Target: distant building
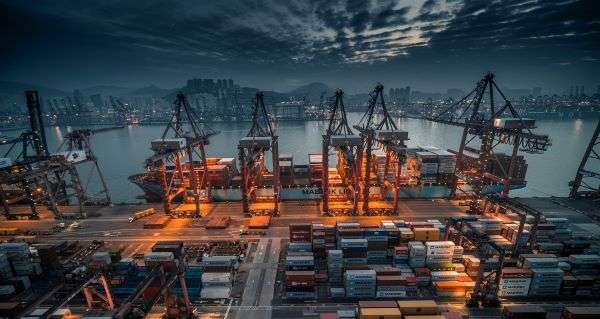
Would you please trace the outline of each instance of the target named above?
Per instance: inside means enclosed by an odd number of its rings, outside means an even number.
[[[540,87],[535,87],[532,89],[532,93],[533,97],[543,96],[542,95],[542,88]]]

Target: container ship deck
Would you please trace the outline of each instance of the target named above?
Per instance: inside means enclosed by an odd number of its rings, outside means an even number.
[[[407,158],[401,169],[401,198],[447,198],[450,194],[456,163],[456,151],[450,150],[446,151],[435,147],[426,146],[407,149]],[[322,176],[322,154],[308,154],[308,164],[295,164],[293,156],[281,153],[279,158],[282,200],[320,200],[322,196],[321,180]],[[201,193],[202,200],[219,202],[238,201],[242,199],[240,188],[240,175],[235,158],[213,158],[207,158],[207,186]],[[385,163],[385,152],[376,149],[373,153],[370,194],[374,199],[391,200],[393,196],[389,183],[394,182],[397,175],[397,163],[389,163],[386,172]],[[129,180],[140,187],[144,192],[143,197],[149,202],[158,202],[162,200],[163,189],[158,174],[149,172],[130,175]],[[344,201],[347,186],[343,181],[341,168],[329,166],[330,199]],[[520,189],[526,186],[525,178],[527,167],[525,159],[521,156],[517,159],[510,189]],[[273,197],[273,172],[265,171],[259,186],[255,191],[256,200]],[[510,156],[500,153],[494,155],[495,160],[490,161],[488,170],[499,175],[510,166]],[[472,150],[465,150],[463,161],[468,165],[474,165],[478,158],[478,154]],[[502,185],[493,183],[485,186],[482,193],[496,193],[502,189]],[[471,191],[470,186],[459,180],[458,185],[459,193],[467,193]],[[189,173],[189,165],[183,163],[184,177]],[[167,175],[171,176],[175,171],[175,167],[167,167]],[[185,194],[176,199],[182,202]],[[187,189],[191,185],[184,185]],[[180,182],[175,178],[175,183]]]

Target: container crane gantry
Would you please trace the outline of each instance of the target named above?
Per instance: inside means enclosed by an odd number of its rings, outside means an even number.
[[[338,167],[342,168],[342,178],[343,184],[346,189],[345,193],[351,192],[352,204],[351,214],[358,215],[359,188],[359,176],[360,172],[358,158],[361,152],[362,140],[359,135],[354,134],[348,123],[343,98],[343,91],[339,88],[335,93],[335,99],[329,108],[330,113],[327,130],[323,136],[322,149],[322,212],[325,214],[330,214],[329,199],[330,188],[329,181],[329,150],[332,147],[338,151]]]
[[[549,135],[534,133],[535,125],[535,120],[524,119],[520,116],[496,83],[494,74],[488,73],[477,84],[475,88],[460,100],[435,115],[421,117],[428,120],[445,124],[463,127],[463,131],[459,149],[457,153],[457,162],[450,197],[454,197],[458,188],[459,178],[472,186],[472,192],[469,213],[481,214],[481,208],[478,201],[484,187],[491,182],[501,184],[502,188],[501,195],[507,197],[509,192],[519,149],[523,152],[537,154],[545,152],[551,144]],[[488,162],[493,160],[493,151],[499,144],[512,145],[512,154],[508,170],[504,171],[504,176],[497,176],[487,170]],[[466,165],[464,158],[465,147],[473,143],[476,139],[480,142],[478,147],[479,157],[475,165]],[[500,95],[505,105],[495,105],[494,92]],[[482,103],[487,92],[489,96],[489,102],[486,106]]]
[[[394,196],[393,207],[393,213],[398,214],[399,193],[401,185],[400,180],[402,165],[404,164],[406,156],[406,148],[405,141],[408,140],[408,132],[399,130],[396,124],[387,109],[384,98],[384,88],[382,84],[378,84],[369,95],[367,110],[355,128],[360,131],[363,142],[363,151],[366,156],[359,155],[359,161],[366,160],[365,172],[361,172],[363,196],[363,212],[369,216],[369,199],[372,153],[373,143],[379,144],[385,149],[386,157],[383,186],[385,188],[392,187]],[[391,183],[387,180],[389,167],[392,161],[397,162],[397,170],[395,178]],[[381,119],[375,118],[381,114]],[[359,168],[362,169],[362,162]]]
[[[587,197],[588,198],[600,198],[600,170],[596,169],[600,166],[600,121],[599,121],[587,147],[574,179],[570,184],[571,188],[570,195],[571,198]],[[597,185],[592,185],[594,181]]]
[[[0,170],[0,194],[6,218],[12,219],[20,217],[39,218],[37,203],[44,202],[57,219],[64,217],[57,205],[69,204],[72,197],[77,197],[80,217],[85,217],[84,205],[90,204],[91,200],[85,188],[81,182],[77,168],[80,163],[92,162],[101,181],[102,187],[101,193],[105,195],[105,200],[99,201],[94,201],[94,204],[107,205],[111,203],[109,192],[96,158],[91,148],[90,137],[97,133],[119,128],[115,127],[93,130],[85,129],[72,131],[67,134],[63,143],[55,154],[49,153],[41,115],[38,95],[36,91],[25,91],[30,122],[30,130],[23,132],[18,138],[2,143],[11,145],[4,157],[9,157],[15,150],[20,149],[15,157],[14,164]],[[25,200],[30,207],[30,212],[12,212],[9,205]],[[1,185],[10,186],[21,190],[21,195],[11,198]]]
[[[263,92],[257,92],[254,101],[252,112],[252,125],[247,135],[238,142],[238,154],[241,167],[241,180],[242,210],[245,215],[251,214],[250,199],[256,196],[256,190],[262,182],[261,177],[266,171],[264,163],[264,152],[270,150],[272,155],[273,177],[273,200],[274,202],[273,213],[276,217],[279,213],[280,189],[279,155],[278,148],[278,137],[275,133],[264,103],[264,96]]]
[[[208,173],[205,150],[204,146],[209,144],[209,138],[219,133],[200,121],[200,119],[188,103],[186,96],[182,93],[178,93],[173,104],[173,114],[160,139],[153,141],[152,149],[155,154],[146,160],[147,170],[159,173],[162,187],[164,210],[166,214],[171,214],[171,205],[174,198],[191,188],[193,192],[195,207],[194,217],[201,217],[200,202],[201,190],[205,190],[207,198],[210,198],[210,186],[208,180]],[[181,161],[183,156],[187,156],[189,175],[185,177],[183,165]],[[167,172],[167,166],[173,166],[174,170],[170,176]],[[184,141],[184,145],[180,144],[174,145],[173,141]],[[186,123],[190,131],[183,131]],[[196,155],[200,161],[193,161]]]

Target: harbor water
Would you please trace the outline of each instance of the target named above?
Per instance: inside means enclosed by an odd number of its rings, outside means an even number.
[[[572,179],[596,124],[596,120],[537,120],[538,132],[551,135],[552,145],[546,154],[525,154],[528,163],[527,188],[511,191],[512,196],[567,196],[569,189],[568,183]],[[130,126],[122,129],[100,133],[92,137],[92,146],[103,170],[115,203],[126,202],[140,202],[139,196],[143,193],[137,186],[129,182],[127,178],[132,174],[143,172],[145,159],[152,154],[150,147],[150,141],[161,136],[164,126]],[[279,153],[293,155],[295,164],[306,164],[308,160],[308,153],[320,153],[322,136],[326,126],[326,122],[311,121],[307,122],[279,122],[275,125],[279,140]],[[409,132],[408,146],[434,146],[444,149],[457,149],[462,129],[457,127],[415,119],[397,118],[398,127]],[[246,135],[250,126],[250,122],[230,123],[217,122],[209,124],[213,129],[221,131],[219,135],[213,137],[206,149],[208,157],[237,157],[237,141]],[[71,128],[65,127],[52,127],[47,129],[47,137],[50,150],[54,152],[63,141],[62,136]],[[92,168],[83,166],[80,172],[82,180],[92,193],[97,187],[96,177],[90,173]],[[354,124],[358,122],[362,114],[349,112],[349,121]],[[6,135],[16,136],[17,132],[0,132]]]

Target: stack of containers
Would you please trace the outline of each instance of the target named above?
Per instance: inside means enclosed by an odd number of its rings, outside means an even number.
[[[386,180],[385,171],[386,155],[384,151],[380,149],[375,149],[377,150],[373,150],[373,156],[374,162],[376,166],[377,179],[379,183],[383,183]],[[388,174],[389,172],[389,166],[388,168]]]
[[[324,258],[326,253],[325,236],[325,228],[323,224],[313,223],[311,227],[312,243],[313,250],[315,257]]]
[[[393,266],[398,267],[396,266],[403,265],[408,265],[409,259],[409,248],[407,244],[399,244],[398,246],[394,247],[393,262]]]
[[[432,220],[427,220],[427,222],[431,223],[433,228],[438,228],[440,231],[440,235],[441,233],[442,237],[445,229],[445,225],[442,223],[437,219],[430,219]]]
[[[531,269],[533,273],[533,277],[530,288],[529,293],[530,296],[554,296],[559,295],[563,279],[564,273],[561,269],[557,268],[534,268],[536,269]]]
[[[553,241],[560,242],[571,239],[572,232],[569,228],[569,220],[566,218],[556,217],[558,218],[546,218],[546,222],[555,226],[555,230],[552,236]]]
[[[462,264],[463,260],[464,247],[458,245],[454,245],[453,251],[452,262],[453,263],[458,263]]]
[[[504,248],[505,250],[509,250],[512,249],[513,245],[511,242],[502,236],[500,235],[490,235],[489,238],[495,245]]]
[[[530,269],[525,269],[513,267],[504,267],[501,273],[501,277],[498,294],[502,297],[514,297],[527,296],[529,291],[532,279],[533,273]]]
[[[558,268],[558,258],[549,258],[525,257],[523,263],[523,267],[531,270],[533,274],[529,292],[529,296],[552,296],[559,295],[564,275],[564,272]]]
[[[392,251],[394,247],[398,245],[401,241],[399,228],[392,222],[394,221],[386,220],[382,220],[380,223],[380,227],[388,232],[388,248]]]
[[[525,226],[520,236],[518,236],[518,232],[519,224],[504,224],[502,230],[500,234],[508,240],[513,244],[517,243],[518,247],[522,247],[526,245],[529,239],[530,232]]]
[[[342,283],[343,267],[343,254],[342,250],[329,250],[327,253],[328,278],[331,283]]]
[[[468,288],[466,284],[460,281],[456,280],[450,280],[446,281],[435,281],[433,284],[435,292],[438,297],[464,297]]]
[[[414,268],[415,279],[418,286],[425,287],[430,285],[431,279],[431,272],[428,268],[422,267],[418,268]]]
[[[232,273],[228,272],[205,272],[201,274],[202,287],[201,294],[201,298],[206,299],[222,299],[230,297],[233,279]]]
[[[537,228],[536,239],[539,242],[547,242],[552,241],[552,238],[556,230],[556,226],[554,224],[546,223],[540,223]]]
[[[541,242],[536,245],[539,252],[544,253],[548,253],[555,254],[559,255],[563,253],[564,249],[564,245],[562,243],[558,242]]]
[[[480,259],[476,257],[469,255],[463,255],[463,263],[465,266],[465,271],[467,275],[473,278],[477,277],[478,275],[479,269],[481,265],[480,264]]]
[[[327,250],[336,249],[337,245],[336,244],[336,229],[334,225],[326,225],[324,226],[325,240],[325,249]]]
[[[488,235],[500,235],[500,234],[502,230],[502,221],[497,219],[479,219],[478,222],[479,222],[484,233]]]
[[[576,275],[589,275],[594,276],[598,275],[598,268],[600,265],[600,255],[569,255],[569,262],[571,266],[571,274]]]
[[[188,293],[191,297],[199,297],[201,293],[202,285],[202,277],[203,271],[201,266],[197,265],[191,266],[187,266],[187,267],[184,273],[185,282],[187,287]],[[176,287],[179,287],[180,291],[179,282],[178,281]],[[176,290],[177,294],[181,292]]]
[[[426,263],[428,268],[433,269],[444,269],[452,267],[452,262],[454,254],[454,243],[451,241],[429,241],[425,243],[426,249]]]
[[[341,247],[341,241],[343,238],[350,239],[359,239],[363,238],[363,231],[360,227],[360,224],[356,222],[339,222],[336,224],[337,236],[337,247]]]
[[[409,265],[413,268],[419,268],[425,266],[426,256],[426,248],[424,244],[419,241],[412,241],[408,243],[409,251]]]
[[[309,160],[309,180],[311,184],[311,185],[320,184],[322,177],[323,158],[322,154],[308,154]]]
[[[571,240],[563,242],[564,246],[564,249],[563,254],[566,255],[579,254],[583,254],[585,250],[589,249],[591,245],[590,241],[586,240]]]
[[[344,275],[344,281],[345,285],[346,297],[351,298],[374,298],[376,295],[376,272],[373,270],[347,270]]]
[[[292,242],[288,244],[288,253],[308,252],[312,252],[312,247],[311,243],[305,242]]]
[[[316,296],[315,291],[315,271],[286,271],[286,295],[288,299],[315,299]]]
[[[377,264],[386,263],[387,261],[388,235],[388,231],[383,229],[365,229],[364,232],[364,236],[368,243],[367,260],[368,264]]]
[[[444,150],[436,150],[432,151],[438,155],[438,172],[439,176],[438,178],[438,182],[443,183],[449,180],[449,177],[454,174],[456,163],[456,155]]]
[[[314,262],[314,257],[312,252],[305,253],[301,252],[296,253],[288,252],[288,255],[286,257],[286,266],[288,270],[302,271],[303,270],[314,270],[315,263]]]
[[[0,244],[0,253],[5,254],[12,267],[15,276],[27,276],[33,274],[34,270],[30,252],[28,243],[22,242],[11,242],[9,243],[4,243]]]
[[[415,239],[415,235],[413,231],[409,228],[401,227],[403,228],[399,228],[400,237],[399,239],[401,243],[407,243]]]
[[[311,241],[312,229],[312,225],[309,223],[294,223],[289,225],[290,238],[290,242],[305,242],[310,243]]]
[[[454,281],[458,280],[459,275],[458,272],[454,271],[431,271],[431,280],[432,282],[443,281]]]
[[[434,153],[427,151],[422,151],[420,152],[416,152],[416,155],[419,162],[420,168],[420,179],[422,184],[433,184],[437,182],[438,166],[438,156]]]
[[[411,230],[414,232],[414,239],[418,241],[435,241],[440,240],[440,230],[439,228],[429,227],[415,227]]]
[[[344,265],[358,264],[359,265],[366,265],[368,262],[368,241],[363,238],[353,239],[355,238],[342,238],[340,241],[340,247],[343,253],[343,261]]]
[[[407,293],[406,290],[406,279],[401,275],[401,271],[397,268],[384,268],[376,270],[377,277],[376,278],[377,286],[377,290],[376,294],[377,298],[394,298],[405,297]]]
[[[204,272],[232,272],[234,269],[237,262],[237,256],[208,256],[203,258],[201,264]]]

